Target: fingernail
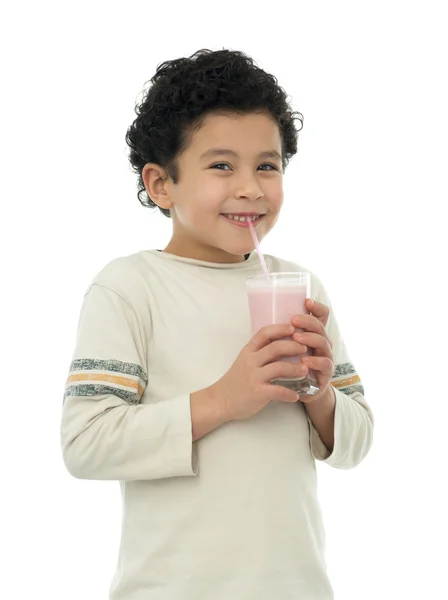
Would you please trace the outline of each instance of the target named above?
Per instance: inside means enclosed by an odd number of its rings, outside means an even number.
[[[313,305],[316,303],[311,299],[308,299],[310,304]]]

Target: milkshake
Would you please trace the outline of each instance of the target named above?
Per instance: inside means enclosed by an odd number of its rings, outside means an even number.
[[[272,324],[290,324],[293,316],[300,314],[309,314],[306,308],[305,302],[310,296],[310,280],[309,273],[303,272],[278,272],[252,276],[246,279],[252,334],[255,335],[262,327]],[[275,378],[271,383],[285,386],[303,395],[312,395],[318,391],[315,373],[310,368],[306,375],[290,379],[286,378]],[[306,353],[300,355],[280,357],[276,360],[287,362],[300,363],[302,356],[312,356],[312,352],[309,348]],[[297,333],[304,329],[296,328]],[[288,336],[282,339],[290,339]]]

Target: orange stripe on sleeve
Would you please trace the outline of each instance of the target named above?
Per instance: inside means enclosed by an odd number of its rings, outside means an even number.
[[[71,384],[75,382],[82,382],[93,381],[107,383],[113,383],[124,386],[129,387],[140,393],[140,389],[142,395],[143,391],[141,387],[138,382],[128,378],[117,376],[101,373],[80,373],[71,375],[68,379],[67,384]]]
[[[341,379],[334,381],[331,382],[331,385],[336,388],[341,388],[349,386],[360,382],[360,378],[357,374],[353,376],[348,378]]]

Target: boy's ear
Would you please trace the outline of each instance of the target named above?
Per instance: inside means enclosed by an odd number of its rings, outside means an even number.
[[[148,195],[152,201],[162,208],[167,209],[171,208],[173,204],[169,199],[168,186],[164,183],[168,181],[168,176],[166,170],[154,163],[147,163],[143,168],[142,173],[142,177],[145,188]]]

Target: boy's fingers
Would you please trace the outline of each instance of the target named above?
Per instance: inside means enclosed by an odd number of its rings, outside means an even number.
[[[319,334],[308,332],[302,332],[300,333],[296,333],[292,335],[293,340],[305,345],[317,351],[319,356],[331,356],[332,344],[328,337],[325,337]]]
[[[334,373],[334,364],[332,358],[324,357],[308,356],[302,358],[301,361],[308,367],[316,371],[319,371],[322,375],[331,379]]]
[[[330,312],[329,307],[319,302],[311,300],[312,299],[307,299],[306,301],[309,311],[317,318],[322,322],[325,327],[327,324]]]
[[[273,324],[262,327],[252,338],[247,345],[252,351],[257,352],[273,341],[292,336],[294,329],[291,324]]]

